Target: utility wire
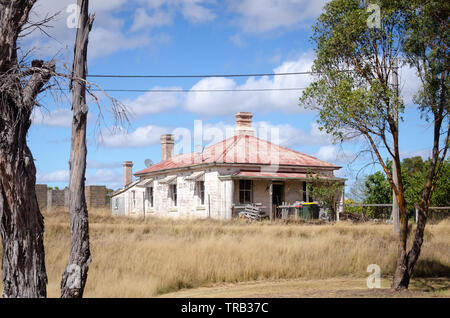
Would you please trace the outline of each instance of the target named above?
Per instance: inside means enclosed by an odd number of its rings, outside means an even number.
[[[311,71],[306,71],[304,72],[296,72],[274,73],[265,73],[243,74],[217,74],[195,75],[117,75],[109,74],[111,75],[103,74],[88,74],[87,77],[96,78],[201,78],[224,77],[250,77],[273,76],[283,76],[296,75],[319,74]]]
[[[306,88],[260,88],[258,89],[91,89],[91,91],[95,91],[118,92],[147,92],[151,93],[156,92],[154,93],[173,92],[248,92],[271,91],[289,91],[302,90]],[[69,90],[67,89],[59,89],[53,88],[50,90]]]

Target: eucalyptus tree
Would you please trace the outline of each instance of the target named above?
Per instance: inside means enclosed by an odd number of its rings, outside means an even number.
[[[449,143],[448,92],[448,2],[438,1],[426,1],[387,0],[377,1],[380,11],[370,12],[367,1],[359,0],[333,0],[326,4],[314,28],[313,40],[317,56],[314,62],[313,71],[316,75],[314,80],[304,92],[300,100],[302,106],[318,110],[321,129],[341,140],[364,137],[368,148],[381,166],[392,188],[400,209],[400,226],[397,263],[392,285],[394,289],[407,288],[421,249],[427,213],[431,195],[439,176]],[[422,191],[419,219],[411,249],[407,250],[408,221],[403,178],[400,166],[399,131],[398,123],[405,108],[403,101],[398,97],[397,88],[392,86],[390,79],[396,70],[397,59],[405,60],[416,69],[422,81],[422,87],[417,94],[416,102],[433,127],[432,158],[425,185]],[[386,150],[396,168],[395,176],[391,173],[381,153]],[[371,20],[379,12],[379,25]]]

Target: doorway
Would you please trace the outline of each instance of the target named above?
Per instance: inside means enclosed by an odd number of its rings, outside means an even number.
[[[284,200],[284,184],[281,182],[276,182],[278,183],[273,183],[272,194],[272,204],[277,206],[281,205]]]

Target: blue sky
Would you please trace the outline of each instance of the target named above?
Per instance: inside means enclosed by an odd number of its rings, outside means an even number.
[[[224,74],[309,71],[315,55],[310,40],[312,25],[318,16],[325,1],[291,0],[282,1],[266,0],[217,1],[213,0],[96,0],[91,2],[91,11],[97,15],[90,35],[88,68],[89,74],[145,74],[160,75],[183,74]],[[122,162],[128,160],[134,161],[134,172],[144,168],[144,160],[148,158],[156,162],[160,161],[159,135],[187,129],[192,132],[195,120],[201,120],[206,136],[217,128],[224,131],[234,125],[234,114],[239,111],[252,111],[255,128],[278,128],[282,144],[296,150],[342,166],[339,176],[349,178],[349,187],[357,174],[364,175],[380,168],[376,165],[370,165],[362,171],[358,171],[373,160],[366,155],[354,160],[356,153],[366,146],[360,142],[347,142],[341,145],[334,145],[329,137],[319,131],[315,121],[318,114],[300,109],[298,101],[301,91],[272,92],[168,93],[109,93],[132,110],[130,126],[116,127],[114,135],[111,129],[115,124],[110,112],[110,104],[107,98],[100,95],[100,104],[105,120],[100,127],[96,126],[99,113],[96,104],[89,102],[88,155],[87,184],[105,184],[115,190],[122,185]],[[56,98],[47,93],[40,97],[41,108],[34,113],[28,139],[37,167],[37,182],[62,187],[68,185],[71,123],[70,96]],[[306,87],[310,80],[308,75],[280,77],[167,79],[90,79],[105,88],[124,89],[225,89]],[[70,66],[75,30],[66,26],[71,14],[65,9],[75,1],[57,0],[37,1],[33,16],[35,20],[48,13],[61,12],[48,31],[53,38],[45,37],[36,32],[23,40],[23,48],[36,47],[35,55],[43,58],[56,57],[59,69],[63,70],[64,63]],[[432,139],[432,132],[424,121],[420,119],[418,111],[411,101],[419,82],[411,69],[403,68],[400,79],[402,94],[408,104],[400,130],[401,150],[403,157],[417,155],[427,156]],[[212,140],[203,140],[203,146],[210,144]]]

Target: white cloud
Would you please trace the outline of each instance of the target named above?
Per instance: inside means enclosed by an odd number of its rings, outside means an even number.
[[[89,36],[88,58],[95,58],[108,55],[116,52],[121,50],[125,50],[142,47],[148,45],[151,41],[150,37],[146,35],[129,36],[122,33],[116,29],[111,29],[107,27],[98,26],[98,27],[93,28]]]
[[[426,160],[432,156],[432,149],[430,148],[426,149],[422,149],[420,150],[408,151],[400,152],[400,155],[401,159],[410,158],[418,156],[422,157],[423,160]]]
[[[132,114],[137,115],[154,114],[162,112],[173,108],[180,105],[182,101],[182,96],[178,93],[151,92],[148,92],[131,101],[124,101],[124,103],[130,110]],[[181,89],[181,87],[164,87],[156,86],[152,88],[152,90],[165,89]]]
[[[32,123],[35,125],[44,125],[60,127],[71,127],[72,121],[72,112],[67,109],[57,109],[49,113],[43,111],[39,108],[34,108],[32,115]]]
[[[233,114],[241,110],[252,111],[282,111],[288,113],[298,113],[306,111],[298,106],[298,100],[301,95],[301,90],[288,91],[228,92],[189,92],[186,97],[184,108],[189,111],[200,114],[207,115],[218,115]],[[310,75],[299,75],[297,76],[276,76],[272,78],[265,76],[258,78],[251,77],[246,82],[241,85],[237,84],[235,80],[228,78],[205,78],[196,83],[191,89],[196,90],[221,89],[229,90],[232,89],[257,89],[302,88],[307,87],[311,81]],[[296,60],[284,62],[278,67],[273,70],[276,73],[297,72],[310,71],[314,57],[313,53],[309,52],[303,54]]]
[[[129,31],[135,31],[144,28],[149,28],[165,26],[173,24],[174,15],[174,11],[163,11],[161,10],[156,12],[150,16],[148,15],[145,9],[141,8],[135,11],[136,12],[133,24]]]
[[[87,162],[87,168],[104,169],[120,168],[122,167],[122,163],[120,162],[101,162],[93,160],[88,159]]]
[[[169,0],[159,1],[149,0],[147,1],[140,1],[141,3],[145,3],[145,7],[141,8],[137,10],[131,30],[132,31],[167,26],[172,24],[178,12],[184,17],[184,19],[192,23],[201,23],[210,21],[215,19],[216,15],[211,8],[206,7],[207,4],[215,4],[215,1],[207,0]]]
[[[320,13],[324,4],[328,1],[324,0],[261,0],[229,0],[229,10],[238,14],[237,24],[246,32],[258,33],[271,31],[279,29],[290,29],[302,27],[309,27],[314,20]]]
[[[142,5],[142,1],[138,0],[131,1],[121,0],[97,0],[90,3],[90,13],[95,13],[95,18],[92,30],[90,34],[88,54],[90,58],[96,58],[108,55],[124,49],[124,50],[146,46],[152,43],[158,36],[154,34],[151,37],[147,29],[139,34],[132,33],[135,30],[128,31],[123,15],[119,17],[115,14],[119,12],[124,6],[135,5]],[[57,17],[48,23],[51,27],[46,29],[46,32],[51,35],[51,39],[37,30],[21,40],[24,43],[23,48],[35,48],[37,54],[54,57],[53,56],[57,55],[59,59],[67,60],[71,58],[76,31],[76,29],[67,26],[67,21],[71,19],[72,12],[67,12],[68,6],[74,4],[75,0],[48,0],[37,2],[30,15],[32,21],[38,21],[42,19],[46,16],[60,12]]]
[[[418,75],[415,68],[410,67],[407,65],[403,65],[405,66],[400,67],[399,74],[399,85],[400,95],[403,97],[405,105],[413,104],[413,98],[421,86],[422,84]]]
[[[212,1],[192,0],[183,0],[181,6],[182,7],[181,11],[185,19],[193,23],[200,23],[210,21],[215,19],[216,15],[212,11],[212,10],[205,7],[201,4]]]
[[[347,163],[353,159],[355,158],[354,154],[348,151],[340,149],[339,150],[337,146],[331,145],[327,145],[319,148],[319,149],[315,156],[320,159],[324,161],[331,162],[337,164],[342,164]]]
[[[111,187],[115,188],[121,186],[122,177],[123,177],[121,173],[116,170],[112,169],[97,169],[94,173],[90,173],[86,175],[86,185],[108,185],[106,186]]]
[[[58,182],[69,182],[69,171],[67,170],[58,170],[46,173],[39,170],[38,170],[36,175],[37,183]]]
[[[235,44],[236,46],[240,47],[244,47],[246,44],[243,38],[240,34],[235,34],[230,37],[231,42]]]
[[[117,127],[113,129],[109,129],[103,130],[101,135],[99,138],[99,143],[107,148],[112,148],[145,147],[150,145],[159,144],[161,135],[169,132],[169,128],[151,125],[146,126],[138,127],[135,131],[131,132],[127,132],[127,130],[121,127]]]
[[[312,123],[309,131],[298,129],[288,124],[274,124],[264,121],[257,121],[252,124],[255,131],[255,136],[261,139],[269,141],[289,148],[296,146],[307,146],[326,145],[332,142],[332,137],[319,130],[317,123]],[[206,143],[207,146],[233,136],[235,126],[226,124],[223,122],[219,122],[214,124],[208,124],[203,125],[203,139]]]

